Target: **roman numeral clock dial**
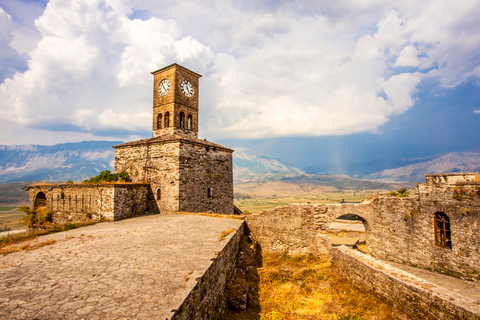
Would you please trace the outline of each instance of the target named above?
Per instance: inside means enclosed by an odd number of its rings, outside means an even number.
[[[160,83],[158,89],[158,93],[159,91],[160,96],[165,96],[168,92],[170,87],[170,83],[168,79],[163,79]]]
[[[185,80],[181,82],[181,89],[183,94],[187,97],[192,97],[194,90],[192,85],[189,81]]]

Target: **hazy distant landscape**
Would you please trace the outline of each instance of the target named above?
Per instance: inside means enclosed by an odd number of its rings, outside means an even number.
[[[476,149],[467,151],[442,154],[422,158],[379,160],[351,164],[342,167],[342,172],[333,164],[313,166],[301,169],[273,156],[244,148],[236,147],[233,155],[235,190],[235,203],[243,210],[252,212],[267,209],[288,203],[360,202],[368,193],[394,190],[403,187],[412,187],[417,183],[424,181],[424,174],[439,172],[480,171],[480,150]],[[87,141],[85,142],[61,144],[50,146],[32,145],[10,146],[0,146],[0,205],[4,206],[24,204],[28,203],[28,193],[21,188],[33,181],[64,182],[68,180],[81,181],[95,175],[104,170],[113,170],[114,152],[113,146],[121,141]]]

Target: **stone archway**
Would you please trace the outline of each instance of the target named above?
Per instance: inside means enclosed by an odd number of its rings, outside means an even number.
[[[47,206],[46,195],[42,192],[40,192],[36,194],[34,204],[34,209],[37,210],[40,208],[46,207]]]

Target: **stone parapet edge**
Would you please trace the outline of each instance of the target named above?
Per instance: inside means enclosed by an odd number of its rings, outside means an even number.
[[[246,225],[244,220],[223,249],[217,254],[212,263],[203,276],[197,279],[197,283],[179,307],[175,311],[170,320],[199,319],[197,320],[220,319],[224,319],[227,309],[227,303],[225,295],[225,289],[228,282],[234,276],[237,257],[239,250],[240,242],[245,233]]]
[[[406,313],[416,319],[480,319],[480,306],[470,299],[445,288],[438,286],[372,257],[340,245],[331,249],[332,265],[358,287],[373,292],[394,303]]]

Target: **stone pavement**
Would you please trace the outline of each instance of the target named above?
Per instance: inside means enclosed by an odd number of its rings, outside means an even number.
[[[95,225],[60,233],[43,236],[31,241],[32,244],[55,240],[56,242],[31,251],[19,252],[0,257],[0,319],[165,319],[173,315],[172,310],[178,307],[210,265],[216,254],[222,250],[234,233],[230,233],[223,241],[219,241],[220,233],[232,228],[238,229],[243,221],[239,220],[192,215],[161,214]]]
[[[404,265],[387,261],[383,261],[399,269],[403,270],[420,278],[436,286],[444,288],[461,295],[469,298],[478,305],[480,305],[480,282],[476,282],[464,280],[450,276],[441,274],[436,272],[432,272],[427,270]]]

